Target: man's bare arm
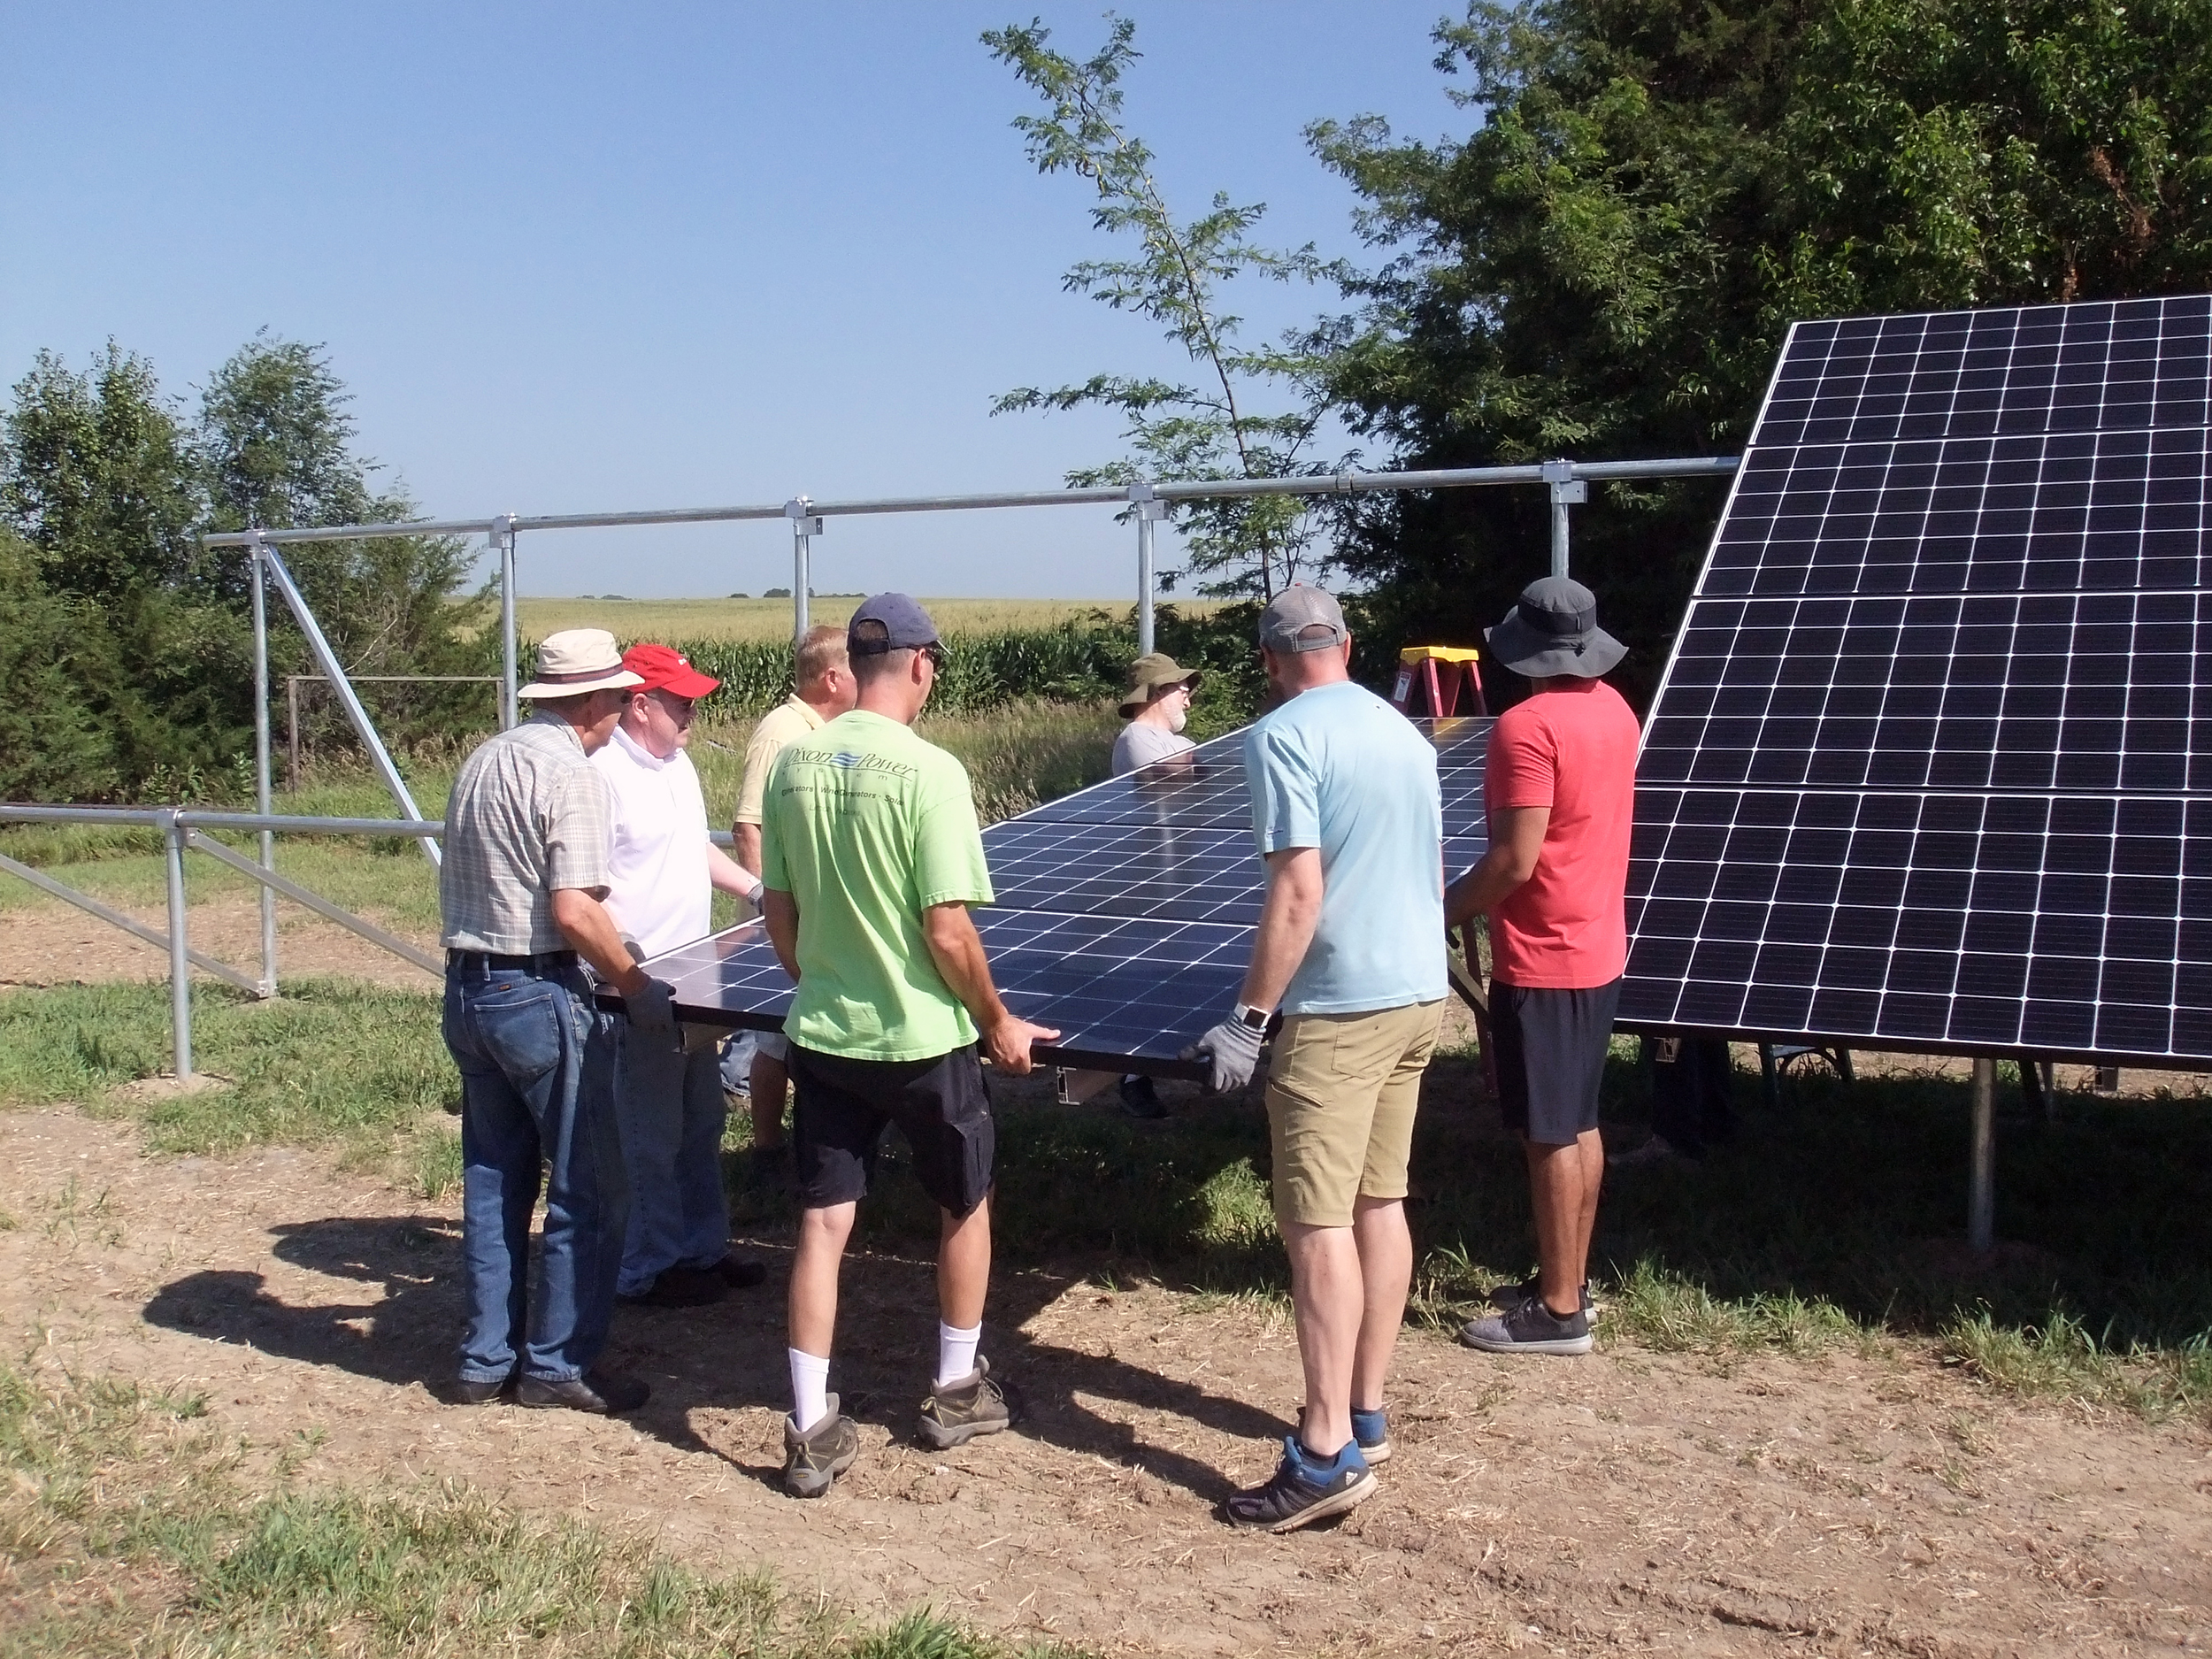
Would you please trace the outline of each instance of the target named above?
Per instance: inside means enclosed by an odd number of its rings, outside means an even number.
[[[1032,1042],[1056,1039],[1060,1032],[1024,1022],[1005,1007],[991,979],[987,955],[965,902],[953,902],[926,907],[923,912],[924,933],[931,955],[946,983],[975,1019],[984,1051],[995,1065],[1017,1076],[1033,1070]]]
[[[762,833],[760,825],[738,822],[732,826],[733,859],[736,863],[756,876],[760,874],[762,868]]]
[[[711,887],[720,891],[757,902],[756,893],[761,885],[756,870],[749,870],[710,841],[707,851],[708,868]]]
[[[1276,1008],[1310,947],[1317,922],[1325,888],[1318,849],[1293,847],[1265,855],[1268,887],[1240,1001],[1247,1005],[1271,1011]]]
[[[763,916],[770,940],[781,966],[795,983],[801,978],[797,956],[799,911],[795,897],[788,892],[768,888],[764,891],[762,902]]]
[[[1551,814],[1548,807],[1502,808],[1491,817],[1491,844],[1478,864],[1445,890],[1445,918],[1447,927],[1455,927],[1477,914],[1486,914],[1532,877],[1537,864]]]
[[[625,945],[610,913],[590,890],[579,888],[557,888],[550,896],[554,921],[572,949],[605,980],[627,997],[641,991],[651,981]]]

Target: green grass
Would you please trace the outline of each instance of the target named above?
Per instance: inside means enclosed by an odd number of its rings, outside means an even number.
[[[0,1654],[58,1655],[446,1655],[527,1650],[556,1659],[641,1659],[709,1655],[781,1659],[813,1655],[874,1659],[1010,1659],[1017,1650],[919,1610],[885,1625],[865,1626],[811,1598],[785,1597],[769,1577],[701,1574],[654,1548],[649,1541],[570,1521],[532,1518],[457,1484],[372,1494],[302,1485],[296,1473],[312,1445],[269,1448],[224,1443],[204,1425],[199,1397],[0,1365],[0,1553],[13,1570]],[[1039,1659],[1071,1651],[1056,1647],[1018,1649]]]

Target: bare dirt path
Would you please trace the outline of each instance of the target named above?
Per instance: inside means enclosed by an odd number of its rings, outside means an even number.
[[[456,1217],[303,1153],[272,1150],[226,1160],[145,1158],[127,1126],[62,1112],[0,1114],[0,1327],[38,1363],[204,1391],[215,1425],[266,1446],[316,1436],[304,1478],[350,1485],[460,1478],[533,1509],[649,1530],[687,1560],[726,1571],[767,1566],[790,1588],[876,1611],[926,1602],[987,1628],[1054,1634],[1119,1653],[1468,1651],[1477,1645],[1569,1653],[2038,1655],[2208,1651],[2212,1634],[2212,1438],[2200,1430],[2009,1405],[1916,1356],[1716,1363],[1617,1348],[1584,1361],[1498,1361],[1417,1333],[1406,1340],[1385,1492],[1336,1528],[1279,1540],[1230,1533],[1211,1513],[1230,1486],[1264,1476],[1299,1386],[1291,1333],[1264,1309],[1027,1273],[996,1286],[987,1349],[1030,1402],[1021,1430],[942,1456],[907,1441],[933,1326],[926,1264],[870,1256],[849,1263],[837,1382],[865,1425],[864,1460],[828,1500],[802,1506],[774,1490],[783,1390],[780,1247],[765,1289],[695,1314],[622,1310],[611,1361],[650,1377],[656,1397],[634,1422],[438,1403],[424,1383],[447,1375],[457,1317]]]
[[[0,972],[0,987],[166,979],[167,954],[90,914],[54,899],[19,905],[0,916],[11,946]],[[341,976],[430,993],[439,990],[441,979],[296,905],[279,903],[278,959],[280,984],[293,978]],[[257,898],[233,892],[188,907],[186,931],[189,945],[253,978],[259,974],[260,928]],[[163,907],[116,906],[157,932],[166,932],[167,921]],[[415,936],[409,941],[436,955],[436,937]]]

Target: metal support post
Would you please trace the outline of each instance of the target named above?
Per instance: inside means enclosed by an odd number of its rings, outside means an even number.
[[[1987,1253],[1993,1245],[1994,1167],[1994,1104],[1996,1063],[1993,1057],[1976,1057],[1972,1064],[1969,1231],[1970,1248],[1977,1254]]]
[[[179,1080],[188,1079],[193,1074],[188,947],[182,860],[186,835],[173,810],[159,813],[158,823],[164,843],[167,901],[173,1037],[173,1073]]]
[[[517,695],[518,679],[516,618],[516,534],[512,513],[493,520],[490,535],[500,563],[500,595],[503,659],[499,716],[502,731],[511,729],[518,721]]]
[[[1550,575],[1564,578],[1570,574],[1570,506],[1587,502],[1588,483],[1575,477],[1574,463],[1563,459],[1542,463],[1542,477],[1548,487],[1551,506]]]
[[[271,691],[263,544],[257,539],[248,548],[255,659],[256,812],[265,817],[272,812]],[[259,994],[265,998],[277,995],[275,893],[264,885],[259,893],[261,966]],[[259,864],[264,870],[274,872],[274,834],[265,828],[258,835]]]
[[[1137,612],[1137,651],[1141,657],[1155,651],[1156,565],[1155,526],[1166,512],[1166,503],[1157,499],[1151,481],[1142,480],[1129,486],[1129,497],[1136,510],[1139,537],[1139,572]]]
[[[274,547],[264,542],[261,549],[267,572],[299,625],[313,656],[345,710],[371,758],[406,818],[418,823],[426,820],[307,604]],[[440,848],[426,836],[420,842],[426,857],[435,867],[441,861]]]
[[[825,532],[825,518],[813,512],[811,500],[803,495],[787,501],[783,511],[792,522],[794,533],[794,573],[792,588],[795,643],[803,639],[810,626],[810,570],[811,539]]]

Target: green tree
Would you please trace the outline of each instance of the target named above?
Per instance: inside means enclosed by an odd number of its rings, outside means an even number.
[[[1478,0],[1440,31],[1438,67],[1467,79],[1456,99],[1479,119],[1470,134],[1434,143],[1401,142],[1374,118],[1310,128],[1316,152],[1364,197],[1362,228],[1390,261],[1350,286],[1364,309],[1328,380],[1357,430],[1391,443],[1401,465],[1425,466],[1728,452],[1742,443],[1789,321],[1802,316],[2186,291],[2212,284],[2212,8],[2191,0],[2087,7],[2057,0],[1575,0],[1511,6]],[[1547,503],[1533,490],[1415,496],[1363,506],[1342,549],[1346,566],[1374,585],[1371,639],[1472,641],[1545,566]],[[1574,564],[1633,648],[1624,688],[1640,694],[1655,680],[1720,502],[1717,485],[1603,487],[1575,517]]]
[[[1019,388],[996,400],[994,413],[1103,407],[1122,415],[1133,457],[1070,472],[1073,487],[1158,480],[1263,479],[1329,470],[1304,457],[1325,411],[1317,376],[1331,338],[1327,327],[1254,349],[1238,343],[1240,319],[1225,310],[1226,286],[1242,275],[1292,281],[1322,273],[1311,248],[1271,251],[1251,240],[1265,204],[1237,205],[1217,192],[1206,213],[1179,222],[1157,187],[1150,150],[1122,124],[1122,77],[1137,58],[1133,21],[1112,18],[1107,44],[1081,62],[1052,50],[1041,22],[985,32],[982,42],[1047,104],[1048,114],[1017,117],[1029,158],[1043,174],[1071,171],[1094,187],[1093,226],[1110,236],[1135,241],[1131,257],[1079,262],[1064,276],[1065,288],[1156,322],[1201,372],[1195,383],[1105,373],[1059,388]],[[1216,594],[1271,594],[1313,565],[1317,520],[1301,497],[1280,496],[1179,504],[1172,516],[1185,534],[1188,567]],[[1256,406],[1287,388],[1292,406],[1262,413]]]

